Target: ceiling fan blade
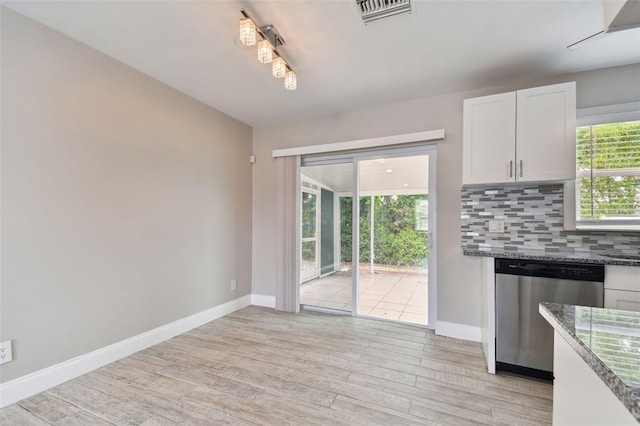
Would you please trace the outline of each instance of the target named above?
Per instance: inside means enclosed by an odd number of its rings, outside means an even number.
[[[587,37],[567,46],[567,48],[571,51],[575,50],[581,47],[586,43],[603,37],[608,34],[607,33],[607,32],[603,30]]]

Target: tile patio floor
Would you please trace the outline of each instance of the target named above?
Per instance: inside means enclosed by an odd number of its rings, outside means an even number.
[[[422,325],[427,325],[427,275],[414,275],[371,273],[360,272],[359,314],[374,317]],[[300,304],[348,311],[352,311],[352,299],[351,272],[338,272],[329,276],[312,280],[301,285],[300,290]]]

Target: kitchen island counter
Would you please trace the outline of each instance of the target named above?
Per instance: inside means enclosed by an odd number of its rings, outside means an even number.
[[[583,412],[590,404],[581,398],[580,393],[584,393],[587,398],[598,393],[583,382],[585,374],[575,375],[576,362],[562,363],[562,347],[570,347],[600,380],[606,393],[607,389],[622,403],[621,411],[629,410],[621,416],[631,414],[630,419],[640,423],[640,313],[636,312],[550,303],[540,303],[539,312],[553,327],[555,331],[554,373],[557,379],[554,385],[554,423],[562,423],[556,416],[556,409],[565,421],[567,413],[571,411],[572,404],[578,405]],[[591,404],[599,405],[605,403],[601,398]],[[580,383],[571,382],[572,373]],[[556,389],[561,396],[556,398]],[[559,362],[557,352],[561,353]],[[563,387],[569,391],[563,393]],[[601,410],[600,406],[593,408]]]

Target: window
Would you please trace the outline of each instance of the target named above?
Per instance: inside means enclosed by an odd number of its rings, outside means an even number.
[[[576,227],[627,228],[640,228],[640,119],[638,110],[633,111],[639,106],[635,103],[601,108],[600,114],[580,116],[579,112],[577,132],[576,183]],[[589,109],[592,113],[596,109]]]
[[[428,199],[423,200],[416,200],[415,211],[416,218],[415,227],[415,231],[428,231]]]

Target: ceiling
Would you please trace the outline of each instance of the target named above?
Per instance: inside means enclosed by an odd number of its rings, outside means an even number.
[[[360,195],[391,195],[428,194],[428,166],[429,160],[427,155],[418,155],[416,156],[381,158],[369,160],[360,160],[359,165]],[[301,167],[301,173],[337,192],[349,193],[353,192],[353,163],[348,163]]]
[[[566,46],[603,29],[602,1],[562,1],[412,0],[412,12],[363,25],[355,0],[166,1],[2,1],[3,5],[66,34],[176,89],[252,126],[262,126],[339,113],[359,108],[445,93],[529,80],[566,73],[640,62],[640,29],[618,32],[594,41],[575,51],[566,50]],[[280,50],[298,74],[298,90],[286,91],[281,82],[271,76],[269,66],[257,62],[255,49],[238,45],[237,30],[241,7],[245,8],[259,25],[274,24],[287,43]]]

